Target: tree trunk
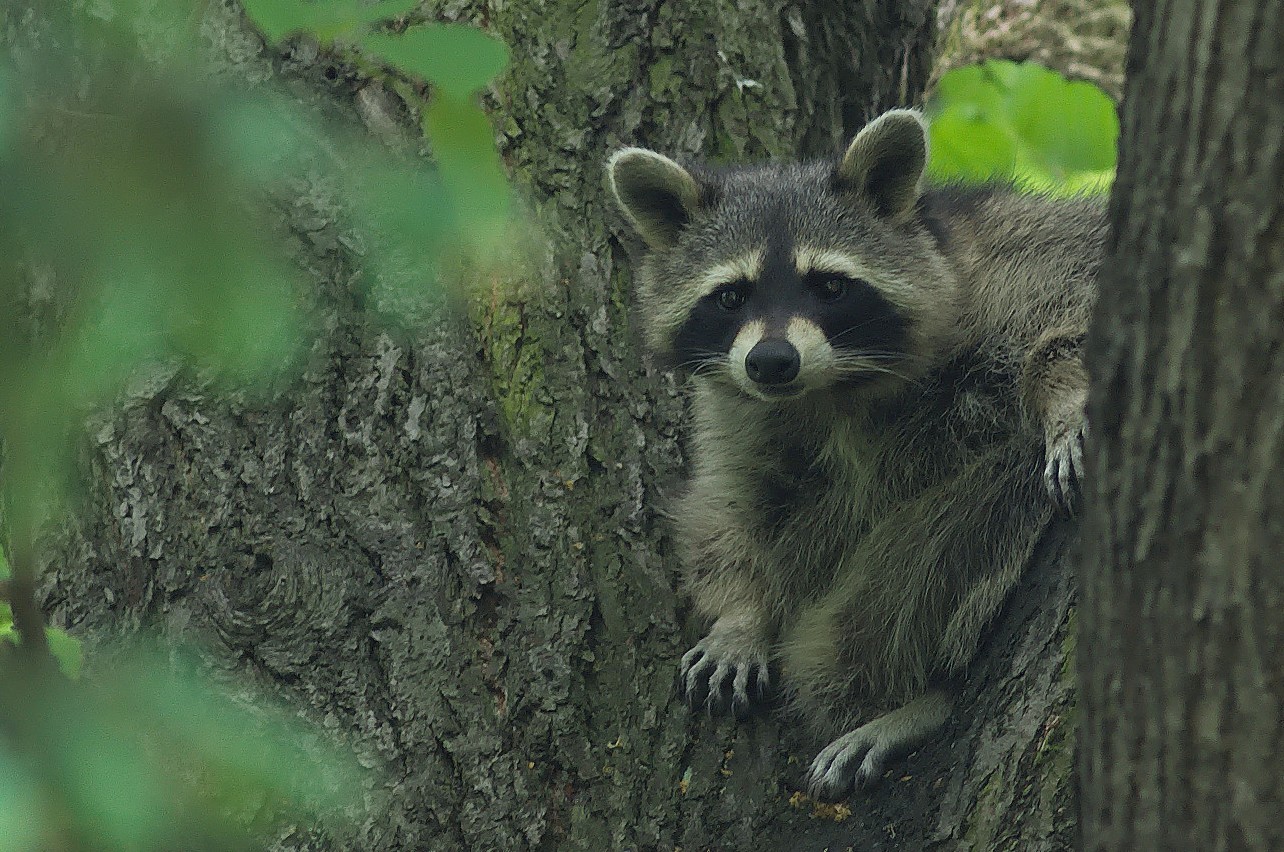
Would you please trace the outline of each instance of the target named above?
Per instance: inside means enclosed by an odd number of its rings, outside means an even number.
[[[1275,849],[1284,847],[1284,826],[1279,819],[1284,779],[1284,750],[1278,732],[1284,709],[1284,640],[1279,614],[1284,606],[1284,494],[1277,485],[1284,474],[1284,76],[1284,6],[1274,0],[1137,4],[1122,122],[1121,159],[1112,212],[1114,227],[1090,356],[1095,383],[1090,408],[1094,444],[1085,538],[1080,672],[1084,691],[1083,822],[1087,849]]]
[[[302,265],[316,276],[319,329],[303,381],[269,402],[214,397],[180,375],[143,383],[88,433],[89,495],[73,529],[48,556],[45,603],[54,620],[96,641],[153,624],[168,638],[204,639],[210,660],[242,677],[246,687],[289,698],[388,776],[370,789],[368,817],[350,836],[300,824],[280,828],[278,848],[452,849],[763,849],[1068,848],[1073,720],[1066,657],[1072,585],[1061,567],[1066,531],[1056,530],[965,687],[967,709],[943,736],[867,797],[817,812],[793,794],[815,748],[782,716],[739,725],[690,715],[675,694],[676,660],[697,636],[675,591],[677,570],[658,509],[663,488],[682,473],[682,389],[644,364],[628,320],[630,278],[622,223],[606,201],[602,166],[611,148],[630,143],[722,160],[836,151],[868,116],[919,97],[932,61],[933,10],[931,0],[865,0],[860,3],[574,4],[553,0],[477,7],[449,3],[447,16],[480,23],[513,46],[514,63],[488,99],[505,161],[547,235],[542,262],[518,287],[471,300],[468,312],[438,314],[407,340],[382,330],[348,289],[360,259],[349,251],[321,180],[284,206]],[[302,49],[267,57],[236,14],[215,3],[205,29],[245,78],[290,80],[300,98],[355,115],[363,82],[327,84],[321,58]]]

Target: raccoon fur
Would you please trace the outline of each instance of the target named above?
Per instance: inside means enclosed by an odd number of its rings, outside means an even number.
[[[917,112],[896,109],[867,124],[838,160],[717,170],[683,165],[653,151],[631,148],[614,154],[608,168],[616,201],[649,247],[637,274],[646,341],[668,364],[692,374],[693,391],[692,480],[673,513],[693,607],[713,624],[708,635],[681,659],[680,682],[690,705],[741,716],[767,693],[777,672],[793,709],[832,741],[813,761],[808,779],[812,796],[833,801],[880,778],[892,759],[918,746],[944,723],[951,709],[951,682],[972,660],[984,629],[1012,590],[1056,508],[1070,509],[1083,470],[1084,406],[1087,384],[1079,350],[1095,296],[1095,277],[1105,233],[1104,207],[1094,200],[1024,196],[1005,186],[923,188],[928,134]]]

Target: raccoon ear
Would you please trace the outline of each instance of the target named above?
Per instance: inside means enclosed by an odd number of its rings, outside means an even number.
[[[700,189],[694,177],[680,165],[667,157],[649,150],[637,148],[625,148],[614,154],[607,165],[612,190],[619,206],[651,248],[667,248],[675,243],[682,228],[686,226],[699,207]]]
[[[840,189],[861,195],[872,201],[880,214],[889,218],[899,218],[912,209],[919,196],[919,185],[926,165],[927,153],[927,131],[920,113],[912,110],[898,109],[885,113],[864,127],[852,141],[836,171],[836,183]]]

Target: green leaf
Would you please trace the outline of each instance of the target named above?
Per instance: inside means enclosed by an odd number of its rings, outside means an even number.
[[[82,643],[59,628],[46,628],[46,638],[51,653],[58,662],[60,669],[65,676],[74,680],[79,678],[83,667],[83,656]]]
[[[372,33],[361,36],[357,41],[361,48],[401,71],[436,84],[449,97],[464,98],[488,84],[508,63],[508,50],[505,44],[473,27],[457,24],[426,24],[413,27],[400,34]]]
[[[293,33],[306,31],[312,33],[322,42],[329,42],[348,35],[359,28],[408,13],[418,5],[418,0],[385,0],[368,6],[351,0],[321,0],[317,2],[302,0],[243,0],[244,7],[252,22],[273,43]]]
[[[932,176],[944,180],[982,181],[1012,175],[1016,155],[1016,147],[1011,137],[1004,128],[982,113],[964,104],[949,107],[932,121],[929,172]]]
[[[451,204],[462,227],[482,241],[494,239],[507,218],[509,198],[507,184],[494,144],[494,131],[485,115],[477,106],[441,91],[424,113],[424,129],[431,142]]]
[[[928,107],[929,118],[937,111],[950,110],[965,110],[969,118],[985,118],[992,120],[1004,112],[1004,99],[1003,88],[995,79],[994,67],[1008,63],[993,62],[958,68],[942,76]]]
[[[931,122],[931,174],[939,180],[1011,179],[1023,190],[1059,194],[1108,189],[1110,180],[1102,177],[1113,173],[1118,125],[1113,103],[1099,88],[1083,82],[1069,82],[1056,73],[1034,64],[993,61],[948,72],[941,80],[926,110]]]
[[[1067,174],[1078,171],[1096,171],[1113,167],[1115,162],[1115,143],[1118,133],[1118,122],[1113,102],[1098,88],[1082,81],[1069,83],[1054,72],[1038,69],[1041,73],[1027,77],[1011,94],[1011,110],[1013,126],[1032,155],[1054,174]]]

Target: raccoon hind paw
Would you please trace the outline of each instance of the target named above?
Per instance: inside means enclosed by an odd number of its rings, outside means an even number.
[[[739,719],[746,718],[757,704],[761,703],[771,689],[771,677],[767,654],[760,648],[736,644],[723,637],[710,634],[684,655],[681,661],[679,677],[681,690],[688,705],[694,709],[703,709],[710,715],[722,715],[729,712]]]
[[[859,792],[870,786],[881,777],[896,754],[891,744],[880,741],[869,724],[841,737],[822,749],[811,765],[808,776],[808,795],[814,800],[824,802],[838,802],[852,792]]]
[[[810,766],[808,784],[809,796],[819,801],[833,802],[842,799],[850,792],[863,790],[878,781],[892,761],[911,752],[942,726],[950,711],[952,700],[946,692],[934,690],[898,709],[874,719],[840,737],[821,750]]]

